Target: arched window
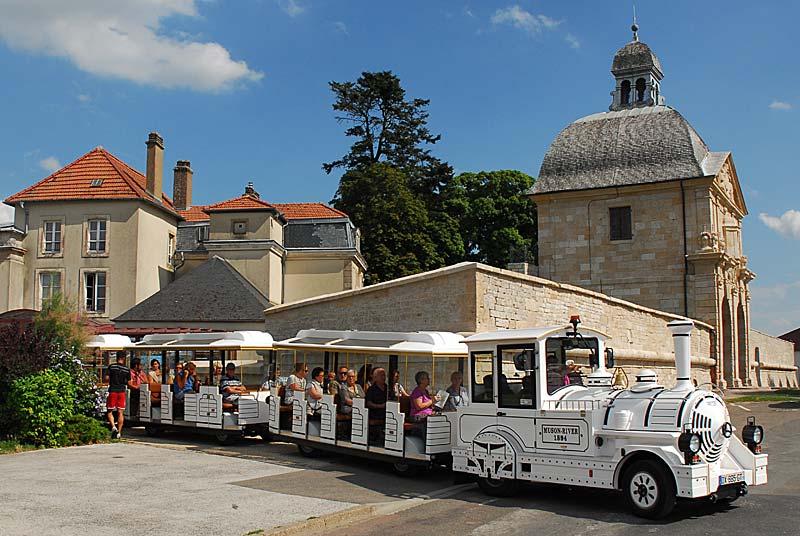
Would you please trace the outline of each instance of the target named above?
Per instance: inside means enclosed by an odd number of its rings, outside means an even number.
[[[631,86],[630,81],[624,80],[621,85],[621,104],[626,105],[630,103]]]
[[[644,100],[646,84],[645,80],[642,77],[636,80],[635,90],[636,88],[636,102],[643,102]]]
[[[755,359],[757,363],[760,363],[760,349],[759,347],[755,347]]]

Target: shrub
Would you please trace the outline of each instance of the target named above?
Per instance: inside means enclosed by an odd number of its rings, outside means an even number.
[[[14,416],[17,424],[17,439],[39,446],[54,447],[64,443],[63,429],[66,422],[74,413],[74,405],[76,389],[71,376],[65,371],[46,370],[15,380],[11,386],[7,406]]]
[[[104,424],[97,419],[81,415],[74,415],[66,420],[63,432],[62,446],[67,446],[89,444],[102,443],[110,441],[111,437],[110,432]]]

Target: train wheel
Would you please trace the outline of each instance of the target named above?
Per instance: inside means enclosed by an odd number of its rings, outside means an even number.
[[[394,462],[392,465],[393,472],[397,475],[403,477],[412,477],[417,475],[421,469],[419,465],[406,463],[407,462]]]
[[[623,491],[634,514],[647,519],[661,519],[673,511],[676,501],[676,491],[674,481],[661,465],[648,459],[633,463],[626,472],[623,484]]]
[[[315,448],[300,444],[297,444],[298,450],[304,457],[313,458],[320,457],[321,451]]]
[[[519,488],[519,482],[513,479],[493,478],[480,477],[478,480],[478,484],[481,490],[488,495],[498,497],[509,497],[515,495]]]
[[[145,428],[145,432],[148,437],[156,437],[161,434],[161,429],[157,426],[151,425],[146,425]]]
[[[221,432],[215,432],[215,437],[217,441],[220,445],[226,446],[235,443],[238,438],[242,437],[238,434],[234,434],[227,432]]]

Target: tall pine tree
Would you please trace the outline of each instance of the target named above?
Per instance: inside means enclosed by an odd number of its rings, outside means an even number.
[[[339,159],[322,165],[327,174],[337,169],[346,170],[332,204],[347,213],[362,231],[364,256],[369,264],[368,282],[372,283],[439,267],[463,258],[463,247],[457,220],[447,212],[442,195],[453,176],[452,168],[431,154],[429,146],[438,142],[441,136],[432,134],[427,126],[429,99],[408,99],[398,77],[389,71],[373,73],[364,71],[356,82],[331,82],[330,87],[335,96],[334,109],[338,121],[346,126],[345,135],[354,139],[349,151]],[[387,199],[381,204],[387,211],[368,209],[377,188],[394,188],[381,193],[398,200]],[[397,221],[404,221],[406,225],[396,226]],[[415,212],[421,208],[422,214]]]

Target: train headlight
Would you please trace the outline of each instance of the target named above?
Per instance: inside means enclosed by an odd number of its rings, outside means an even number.
[[[743,441],[752,452],[760,452],[760,445],[764,438],[764,431],[762,426],[755,424],[755,418],[749,417],[747,421],[747,425],[742,429],[742,437]]]
[[[701,448],[701,439],[699,435],[691,432],[685,432],[680,435],[678,442],[679,448],[683,453],[693,455],[698,453]]]

